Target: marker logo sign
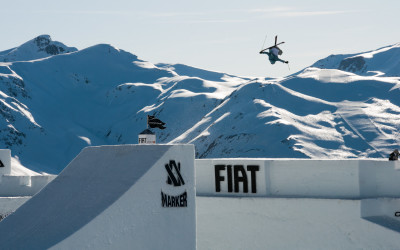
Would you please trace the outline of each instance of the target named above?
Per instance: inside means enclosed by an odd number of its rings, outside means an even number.
[[[165,164],[165,168],[167,175],[167,179],[166,183],[174,188],[184,186],[185,182],[182,176],[181,171],[181,166],[180,162],[176,162],[175,160],[170,160],[169,163]],[[187,207],[187,191],[185,190],[181,193],[179,193],[179,188],[178,190],[178,194],[176,195],[166,194],[162,189],[161,192],[161,203],[162,207]]]
[[[180,186],[185,184],[185,183],[182,176],[180,172],[180,163],[176,164],[175,160],[170,160],[169,164],[165,164],[165,168],[168,174],[167,180],[167,184],[172,185],[172,183],[175,187]],[[173,170],[175,170],[175,175],[173,171]]]

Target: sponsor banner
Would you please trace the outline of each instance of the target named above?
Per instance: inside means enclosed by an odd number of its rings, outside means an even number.
[[[204,159],[200,160],[196,160],[196,169],[197,191],[198,193],[206,195],[233,196],[265,196],[267,193],[267,189],[265,165],[265,161],[259,160],[225,159]]]
[[[215,192],[222,192],[222,186],[225,185],[227,186],[227,192],[230,193],[234,192],[237,193],[249,193],[249,189],[252,194],[257,194],[257,173],[260,169],[260,165],[246,165],[248,166],[238,164],[234,165],[226,164],[218,164],[214,165],[215,175]]]

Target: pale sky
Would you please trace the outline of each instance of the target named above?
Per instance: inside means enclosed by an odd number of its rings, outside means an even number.
[[[154,63],[180,63],[200,68],[242,76],[273,77],[285,76],[296,72],[331,54],[356,53],[375,49],[400,42],[400,0],[377,1],[369,0],[302,1],[298,0],[280,1],[256,0],[203,0],[199,1],[181,0],[111,0],[72,0],[68,1],[60,0],[0,0],[1,28],[0,51],[15,47],[41,34],[48,34],[55,40],[82,49],[100,43],[106,43],[130,52],[142,59]],[[278,40],[287,42],[280,47],[283,51],[282,59],[289,61],[290,71],[286,64],[277,63],[271,66],[266,56],[258,53],[267,34],[265,46],[272,45],[274,36],[278,34]]]

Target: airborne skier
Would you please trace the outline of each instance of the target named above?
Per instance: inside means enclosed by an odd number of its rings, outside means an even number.
[[[276,61],[280,61],[280,62],[288,64],[290,62],[282,60],[277,56],[281,55],[283,53],[282,51],[277,45],[285,43],[283,42],[277,44],[277,36],[275,36],[275,45],[272,46],[262,50],[258,53],[263,54],[267,54],[269,58],[269,60],[271,64],[275,64]],[[269,52],[265,51],[268,50],[269,50]]]

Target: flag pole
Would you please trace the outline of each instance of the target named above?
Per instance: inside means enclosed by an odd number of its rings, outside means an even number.
[[[148,128],[148,122],[149,118],[148,120],[149,116],[147,114],[147,130]]]

